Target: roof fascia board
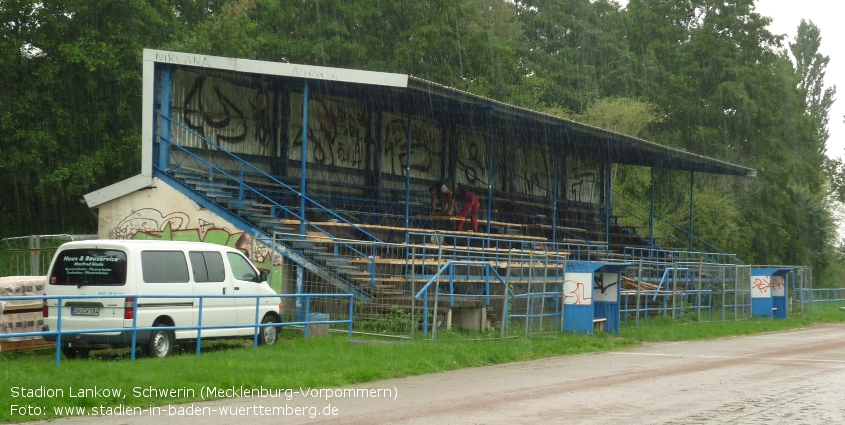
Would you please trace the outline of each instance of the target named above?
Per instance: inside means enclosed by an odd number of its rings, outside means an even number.
[[[84,195],[84,198],[89,208],[93,208],[107,202],[141,189],[152,186],[152,176],[148,176],[140,174]]]
[[[408,84],[408,76],[404,74],[398,74],[358,70],[285,63],[222,57],[198,54],[144,49],[144,62],[151,62],[241,72],[287,77],[352,83],[405,88]]]

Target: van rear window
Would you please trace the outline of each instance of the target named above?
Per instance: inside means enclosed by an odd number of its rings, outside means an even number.
[[[108,286],[123,286],[126,282],[126,256],[125,252],[118,250],[90,248],[92,249],[70,249],[59,252],[49,279],[50,284],[57,285],[70,285],[83,286],[87,285]]]

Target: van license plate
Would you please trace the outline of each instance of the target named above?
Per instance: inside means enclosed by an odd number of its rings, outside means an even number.
[[[71,307],[71,315],[80,316],[99,316],[99,308],[89,308]]]

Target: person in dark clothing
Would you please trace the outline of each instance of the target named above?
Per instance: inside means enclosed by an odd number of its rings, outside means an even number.
[[[445,183],[439,182],[429,187],[429,192],[431,196],[431,213],[433,216],[436,212],[438,201],[441,205],[441,210],[443,215],[454,215],[456,211],[455,199],[452,190],[447,187]]]

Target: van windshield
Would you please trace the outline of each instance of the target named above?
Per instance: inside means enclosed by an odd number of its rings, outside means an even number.
[[[89,248],[87,249],[70,249],[59,252],[49,279],[49,283],[55,285],[72,285],[81,286],[86,285],[109,286],[123,286],[126,282],[126,255],[124,251],[105,249]]]

